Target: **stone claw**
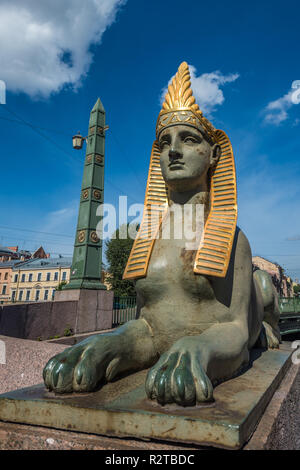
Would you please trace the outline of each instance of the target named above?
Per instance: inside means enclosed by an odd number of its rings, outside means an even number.
[[[111,362],[114,362],[114,357],[117,353],[117,348],[114,346],[115,342],[113,338],[102,335],[98,335],[90,338],[66,350],[50,359],[43,370],[43,377],[46,388],[57,393],[84,392],[90,392],[95,390],[105,376]]]
[[[192,406],[200,402],[204,402],[213,400],[213,387],[201,364],[200,354],[187,351],[172,351],[163,354],[155,366],[151,368],[147,375],[145,387],[148,398],[152,399],[156,399],[158,403],[164,405],[168,403],[176,403],[182,406]]]

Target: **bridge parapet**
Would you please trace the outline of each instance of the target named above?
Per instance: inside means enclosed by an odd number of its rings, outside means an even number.
[[[282,314],[287,313],[299,313],[300,315],[300,298],[298,297],[280,297],[279,300],[279,307]]]

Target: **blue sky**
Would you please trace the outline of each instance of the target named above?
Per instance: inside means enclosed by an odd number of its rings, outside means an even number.
[[[298,46],[300,5],[295,1],[253,1],[249,4],[235,1],[202,2],[171,0],[158,1],[130,0],[67,0],[63,2],[56,0],[0,0],[0,77],[7,85],[6,104],[0,104],[1,153],[0,244],[7,245],[19,244],[20,248],[33,249],[41,244],[54,255],[72,253],[83,167],[84,151],[73,151],[71,137],[79,130],[86,135],[90,111],[99,95],[106,110],[109,128],[106,141],[105,203],[117,204],[119,194],[127,194],[130,202],[143,202],[150,155],[162,91],[183,60],[192,66],[194,91],[199,105],[217,128],[223,129],[231,137],[237,166],[239,224],[249,238],[253,253],[280,263],[293,278],[300,278],[300,220],[299,216],[300,176],[300,106],[292,102],[292,82],[300,79],[300,71]]]

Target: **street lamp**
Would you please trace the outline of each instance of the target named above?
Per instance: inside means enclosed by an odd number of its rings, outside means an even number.
[[[86,137],[81,136],[80,132],[77,133],[77,134],[72,137],[73,148],[76,149],[82,149],[84,139],[85,141],[86,139]]]
[[[88,137],[84,137],[80,134],[79,130],[78,133],[72,137],[73,148],[78,150],[81,149],[82,149],[84,140],[87,140]],[[97,128],[102,132],[105,131],[109,129],[109,126],[106,125],[103,130],[102,126]]]

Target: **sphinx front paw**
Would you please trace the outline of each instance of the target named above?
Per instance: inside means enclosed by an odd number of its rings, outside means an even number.
[[[118,354],[116,336],[102,334],[90,337],[78,344],[68,348],[48,361],[43,371],[43,376],[45,385],[48,390],[58,393],[85,392],[91,392],[97,389],[101,381],[105,378],[109,381],[117,374],[120,361]]]
[[[146,391],[148,398],[157,400],[159,404],[176,403],[182,406],[193,406],[197,403],[205,402],[213,400],[213,388],[210,380],[201,364],[201,356],[199,351],[190,351],[185,348],[177,351],[172,348],[167,353],[163,354],[155,366],[149,370],[146,380]]]

